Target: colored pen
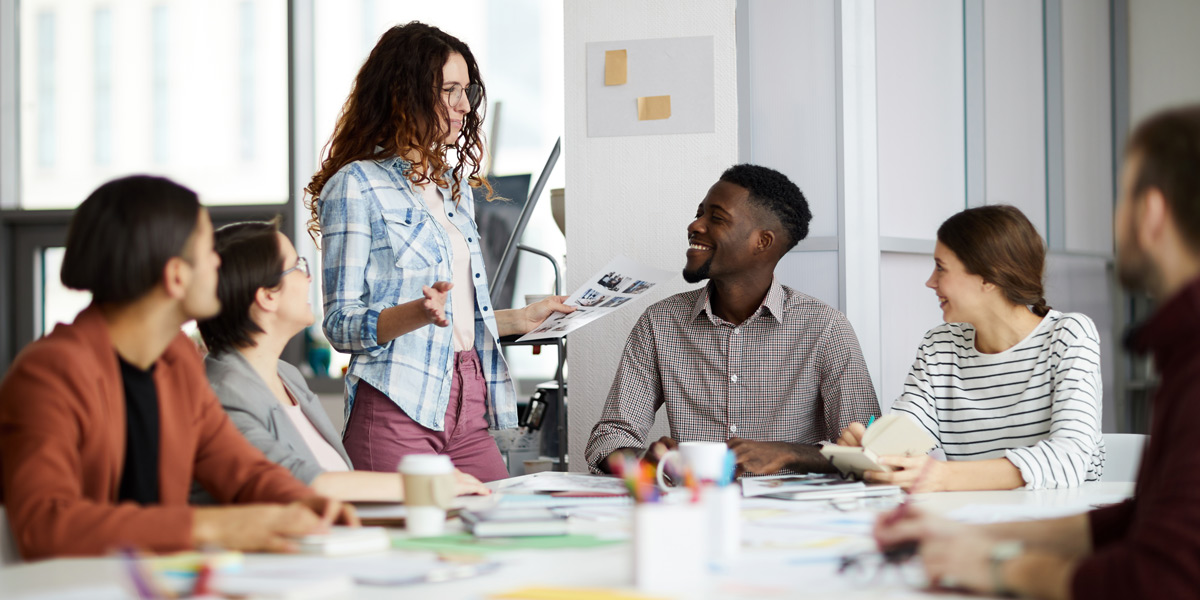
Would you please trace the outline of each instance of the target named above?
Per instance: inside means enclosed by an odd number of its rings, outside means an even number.
[[[121,556],[128,574],[137,594],[139,599],[144,600],[154,600],[161,597],[156,591],[147,574],[142,567],[136,554],[132,549],[127,548],[120,551]]]
[[[868,428],[871,426],[876,418],[873,414],[869,420],[866,426]]]

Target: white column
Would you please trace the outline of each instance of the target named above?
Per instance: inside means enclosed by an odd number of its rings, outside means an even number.
[[[839,198],[839,253],[841,260],[841,296],[846,316],[854,326],[877,394],[880,390],[879,374],[881,369],[880,268],[876,83],[875,3],[855,0],[841,0],[836,6],[836,63],[838,120]]]

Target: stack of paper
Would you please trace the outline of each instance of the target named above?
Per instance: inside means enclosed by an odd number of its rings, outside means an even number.
[[[875,497],[899,494],[901,489],[897,486],[879,485],[868,486],[861,482],[848,481],[836,476],[817,474],[783,475],[742,479],[743,496],[747,498],[761,496],[794,500],[826,500],[830,499]]]

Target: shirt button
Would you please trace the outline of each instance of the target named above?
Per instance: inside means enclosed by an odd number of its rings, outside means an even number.
[[[738,377],[735,373],[735,375],[731,375],[730,380],[735,383],[738,381]]]
[[[467,241],[470,242],[468,243],[473,242],[473,238],[468,238]]]
[[[481,274],[477,273],[475,275],[476,278],[480,278]]]
[[[488,306],[484,306],[483,309],[483,311],[487,311],[489,310]]]
[[[737,426],[735,425],[730,425],[729,428],[730,433],[736,433],[737,431]]]
[[[736,335],[740,334],[740,328],[734,328],[732,332]]]
[[[451,211],[449,214],[448,212],[448,217],[453,217],[454,215]]]

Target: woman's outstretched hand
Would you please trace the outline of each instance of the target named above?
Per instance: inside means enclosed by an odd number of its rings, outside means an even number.
[[[424,299],[422,303],[422,307],[429,322],[439,327],[445,327],[449,325],[449,322],[445,315],[445,306],[449,292],[453,286],[451,282],[439,281],[430,286],[423,286],[423,290]]]

